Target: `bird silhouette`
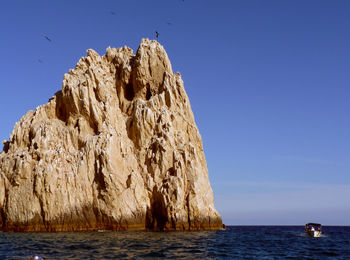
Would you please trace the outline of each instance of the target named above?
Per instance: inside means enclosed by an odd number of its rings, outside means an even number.
[[[156,38],[158,39],[159,34],[157,30],[156,33]]]
[[[47,36],[46,35],[44,36],[46,39],[47,40],[50,42],[51,42],[51,39]]]
[[[115,15],[115,12],[114,11],[110,11],[111,16],[112,15]]]
[[[40,59],[38,59],[39,64],[40,63],[42,63],[44,62]]]
[[[167,23],[170,27],[172,24],[173,23],[167,22]]]

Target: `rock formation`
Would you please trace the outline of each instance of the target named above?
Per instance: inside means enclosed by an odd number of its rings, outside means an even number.
[[[173,74],[170,62],[164,49],[158,42],[143,39],[135,55],[130,48],[108,48],[105,56],[100,56],[93,50],[87,50],[87,56],[80,59],[75,68],[64,75],[62,87],[47,103],[24,115],[14,128],[9,141],[4,141],[4,148],[0,156],[0,229],[4,231],[70,231],[117,230],[187,230],[220,229],[222,225],[221,217],[214,207],[213,194],[210,186],[202,142],[180,74]]]

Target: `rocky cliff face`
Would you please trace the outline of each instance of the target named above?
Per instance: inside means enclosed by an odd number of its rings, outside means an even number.
[[[75,69],[64,75],[62,90],[57,92],[47,103],[28,113],[16,124],[9,141],[4,141],[4,148],[0,156],[0,229],[7,231],[74,231],[106,229],[117,230],[187,230],[218,229],[222,227],[221,217],[214,207],[213,194],[210,185],[202,143],[180,74],[173,74],[170,62],[163,47],[155,41],[143,39],[136,54],[129,48],[108,48],[105,56],[99,56],[94,50],[88,50],[86,57],[80,59]]]

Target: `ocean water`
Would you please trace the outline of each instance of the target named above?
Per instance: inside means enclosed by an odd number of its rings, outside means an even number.
[[[229,226],[227,230],[217,231],[175,232],[94,232],[70,233],[0,233],[0,259],[28,259],[33,255],[39,255],[45,259],[143,259],[173,258],[188,259],[321,259],[350,259],[350,227],[323,227],[324,235],[318,238],[310,238],[305,235],[303,226]]]

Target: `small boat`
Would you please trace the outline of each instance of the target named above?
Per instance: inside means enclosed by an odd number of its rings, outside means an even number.
[[[35,256],[31,256],[30,260],[44,260],[42,257],[38,255],[33,255]]]
[[[309,223],[305,225],[305,232],[311,237],[320,237],[322,232],[321,225],[322,224],[314,223]]]

